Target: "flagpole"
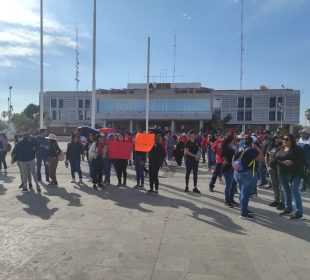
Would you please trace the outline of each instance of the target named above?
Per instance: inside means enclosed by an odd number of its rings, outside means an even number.
[[[96,104],[96,0],[94,0],[93,22],[93,65],[92,84],[92,97],[91,116],[91,127],[95,128],[95,124]]]
[[[148,133],[149,129],[149,87],[150,69],[150,37],[148,37],[148,43],[147,60],[147,80],[146,97],[146,133]]]
[[[40,0],[40,88],[39,99],[40,117],[40,128],[44,128],[43,116],[44,112],[43,103],[43,0]]]

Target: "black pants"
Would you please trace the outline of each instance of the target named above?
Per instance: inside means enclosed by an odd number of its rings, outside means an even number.
[[[7,170],[6,158],[5,160],[7,152],[5,151],[0,151],[0,169],[2,169],[2,163],[5,170],[6,168]]]
[[[125,159],[115,159],[114,162],[114,164],[118,180],[118,184],[121,184],[121,179],[123,175],[124,181],[123,183],[126,184],[127,174],[127,167],[128,161]]]
[[[214,171],[212,175],[212,176],[211,180],[209,184],[209,188],[213,189],[215,186],[216,181],[218,176],[220,176],[222,172],[221,173],[222,163],[216,163]]]
[[[158,190],[159,182],[158,175],[161,163],[151,163],[150,161],[149,168],[149,176],[150,188],[152,191],[155,183],[155,190]]]
[[[95,184],[102,183],[103,167],[103,158],[100,156],[98,157],[92,161],[93,166],[94,170],[93,174],[92,183]]]
[[[197,187],[198,175],[198,166],[199,162],[197,160],[193,159],[188,159],[185,161],[186,169],[186,178],[185,176],[186,187],[188,187],[190,174],[191,174],[191,171],[193,171],[193,175],[194,187]]]

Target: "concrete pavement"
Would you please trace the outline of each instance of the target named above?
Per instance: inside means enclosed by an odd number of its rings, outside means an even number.
[[[17,189],[20,183],[18,167],[10,165],[7,174],[0,173],[0,279],[72,279],[76,280],[101,279],[165,280],[172,279],[206,280],[225,279],[240,280],[277,279],[300,280],[310,279],[310,229],[309,225],[310,203],[310,193],[303,194],[303,202],[305,210],[305,219],[301,221],[291,221],[286,217],[280,217],[277,210],[266,205],[273,200],[271,190],[259,189],[258,197],[251,200],[250,207],[255,213],[256,221],[239,220],[239,209],[228,209],[224,204],[223,185],[217,184],[214,194],[209,192],[208,185],[211,175],[201,164],[199,172],[198,187],[203,194],[184,193],[184,167],[162,168],[160,172],[160,194],[157,196],[131,189],[135,185],[133,168],[129,168],[128,188],[116,188],[116,176],[112,174],[112,185],[102,190],[94,191],[85,178],[83,184],[70,184],[70,170],[61,162],[57,170],[59,183],[59,188],[50,188],[43,185],[41,196],[34,192],[23,194]],[[82,162],[83,171],[87,174],[87,164]]]

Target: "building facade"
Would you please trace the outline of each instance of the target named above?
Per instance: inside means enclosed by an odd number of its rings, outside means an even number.
[[[211,119],[213,115],[221,119],[230,114],[232,118],[228,126],[238,131],[244,131],[250,128],[254,129],[259,128],[274,130],[279,127],[283,127],[288,130],[292,130],[293,125],[299,123],[300,103],[300,91],[289,89],[271,89],[263,88],[259,90],[218,90],[202,87],[200,83],[180,83],[176,84],[163,83],[150,85],[149,118],[149,124],[164,127],[168,127],[173,131],[179,131],[183,127],[188,130],[193,128],[198,129],[202,127],[204,122]],[[146,90],[146,84],[128,84],[127,89],[98,89],[96,93],[96,125],[107,127],[113,127],[119,130],[128,130],[132,132],[145,128]],[[91,91],[83,92],[44,92],[44,112],[49,118],[48,126],[51,130],[58,133],[66,133],[76,127],[89,124],[91,115]]]

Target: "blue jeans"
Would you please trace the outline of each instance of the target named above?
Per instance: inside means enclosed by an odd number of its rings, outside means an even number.
[[[232,202],[234,198],[234,194],[235,190],[233,186],[234,177],[234,173],[233,169],[232,169],[224,173],[223,174],[223,175],[225,179],[225,202],[228,203],[232,203]]]
[[[77,172],[80,179],[82,178],[82,174],[80,164],[80,160],[81,162],[80,158],[76,159],[69,159],[71,170],[71,174],[72,178],[75,178],[75,172]]]
[[[93,162],[89,160],[88,159],[89,171],[89,175],[91,179],[93,178],[94,174],[94,169]]]
[[[252,169],[244,172],[240,172],[234,171],[234,177],[239,186],[240,190],[240,199],[241,215],[246,215],[248,210],[248,207],[249,199],[255,188],[258,181],[258,177],[256,171],[253,177]]]
[[[301,180],[301,177],[297,176],[289,175],[280,175],[279,177],[282,188],[284,192],[285,204],[285,208],[290,211],[293,211],[292,202],[292,198],[294,198],[295,202],[296,214],[300,214],[303,215],[303,212],[302,201],[299,189],[300,184]]]
[[[47,155],[45,155],[41,153],[37,153],[36,155],[37,173],[38,180],[41,181],[42,179],[41,175],[41,171],[42,161],[43,163],[45,168],[45,172],[46,180],[47,182],[49,179],[49,172],[48,159]]]
[[[111,159],[109,157],[105,157],[103,161],[103,166],[104,164],[103,171],[105,177],[104,181],[106,182],[110,182],[111,168]]]
[[[139,155],[135,155],[135,162],[134,160],[135,165],[136,177],[137,185],[144,185],[144,171],[143,169],[144,165],[142,161],[143,157]]]
[[[212,149],[208,149],[207,151],[208,163],[208,167],[210,170],[211,166],[215,165],[215,153]]]

